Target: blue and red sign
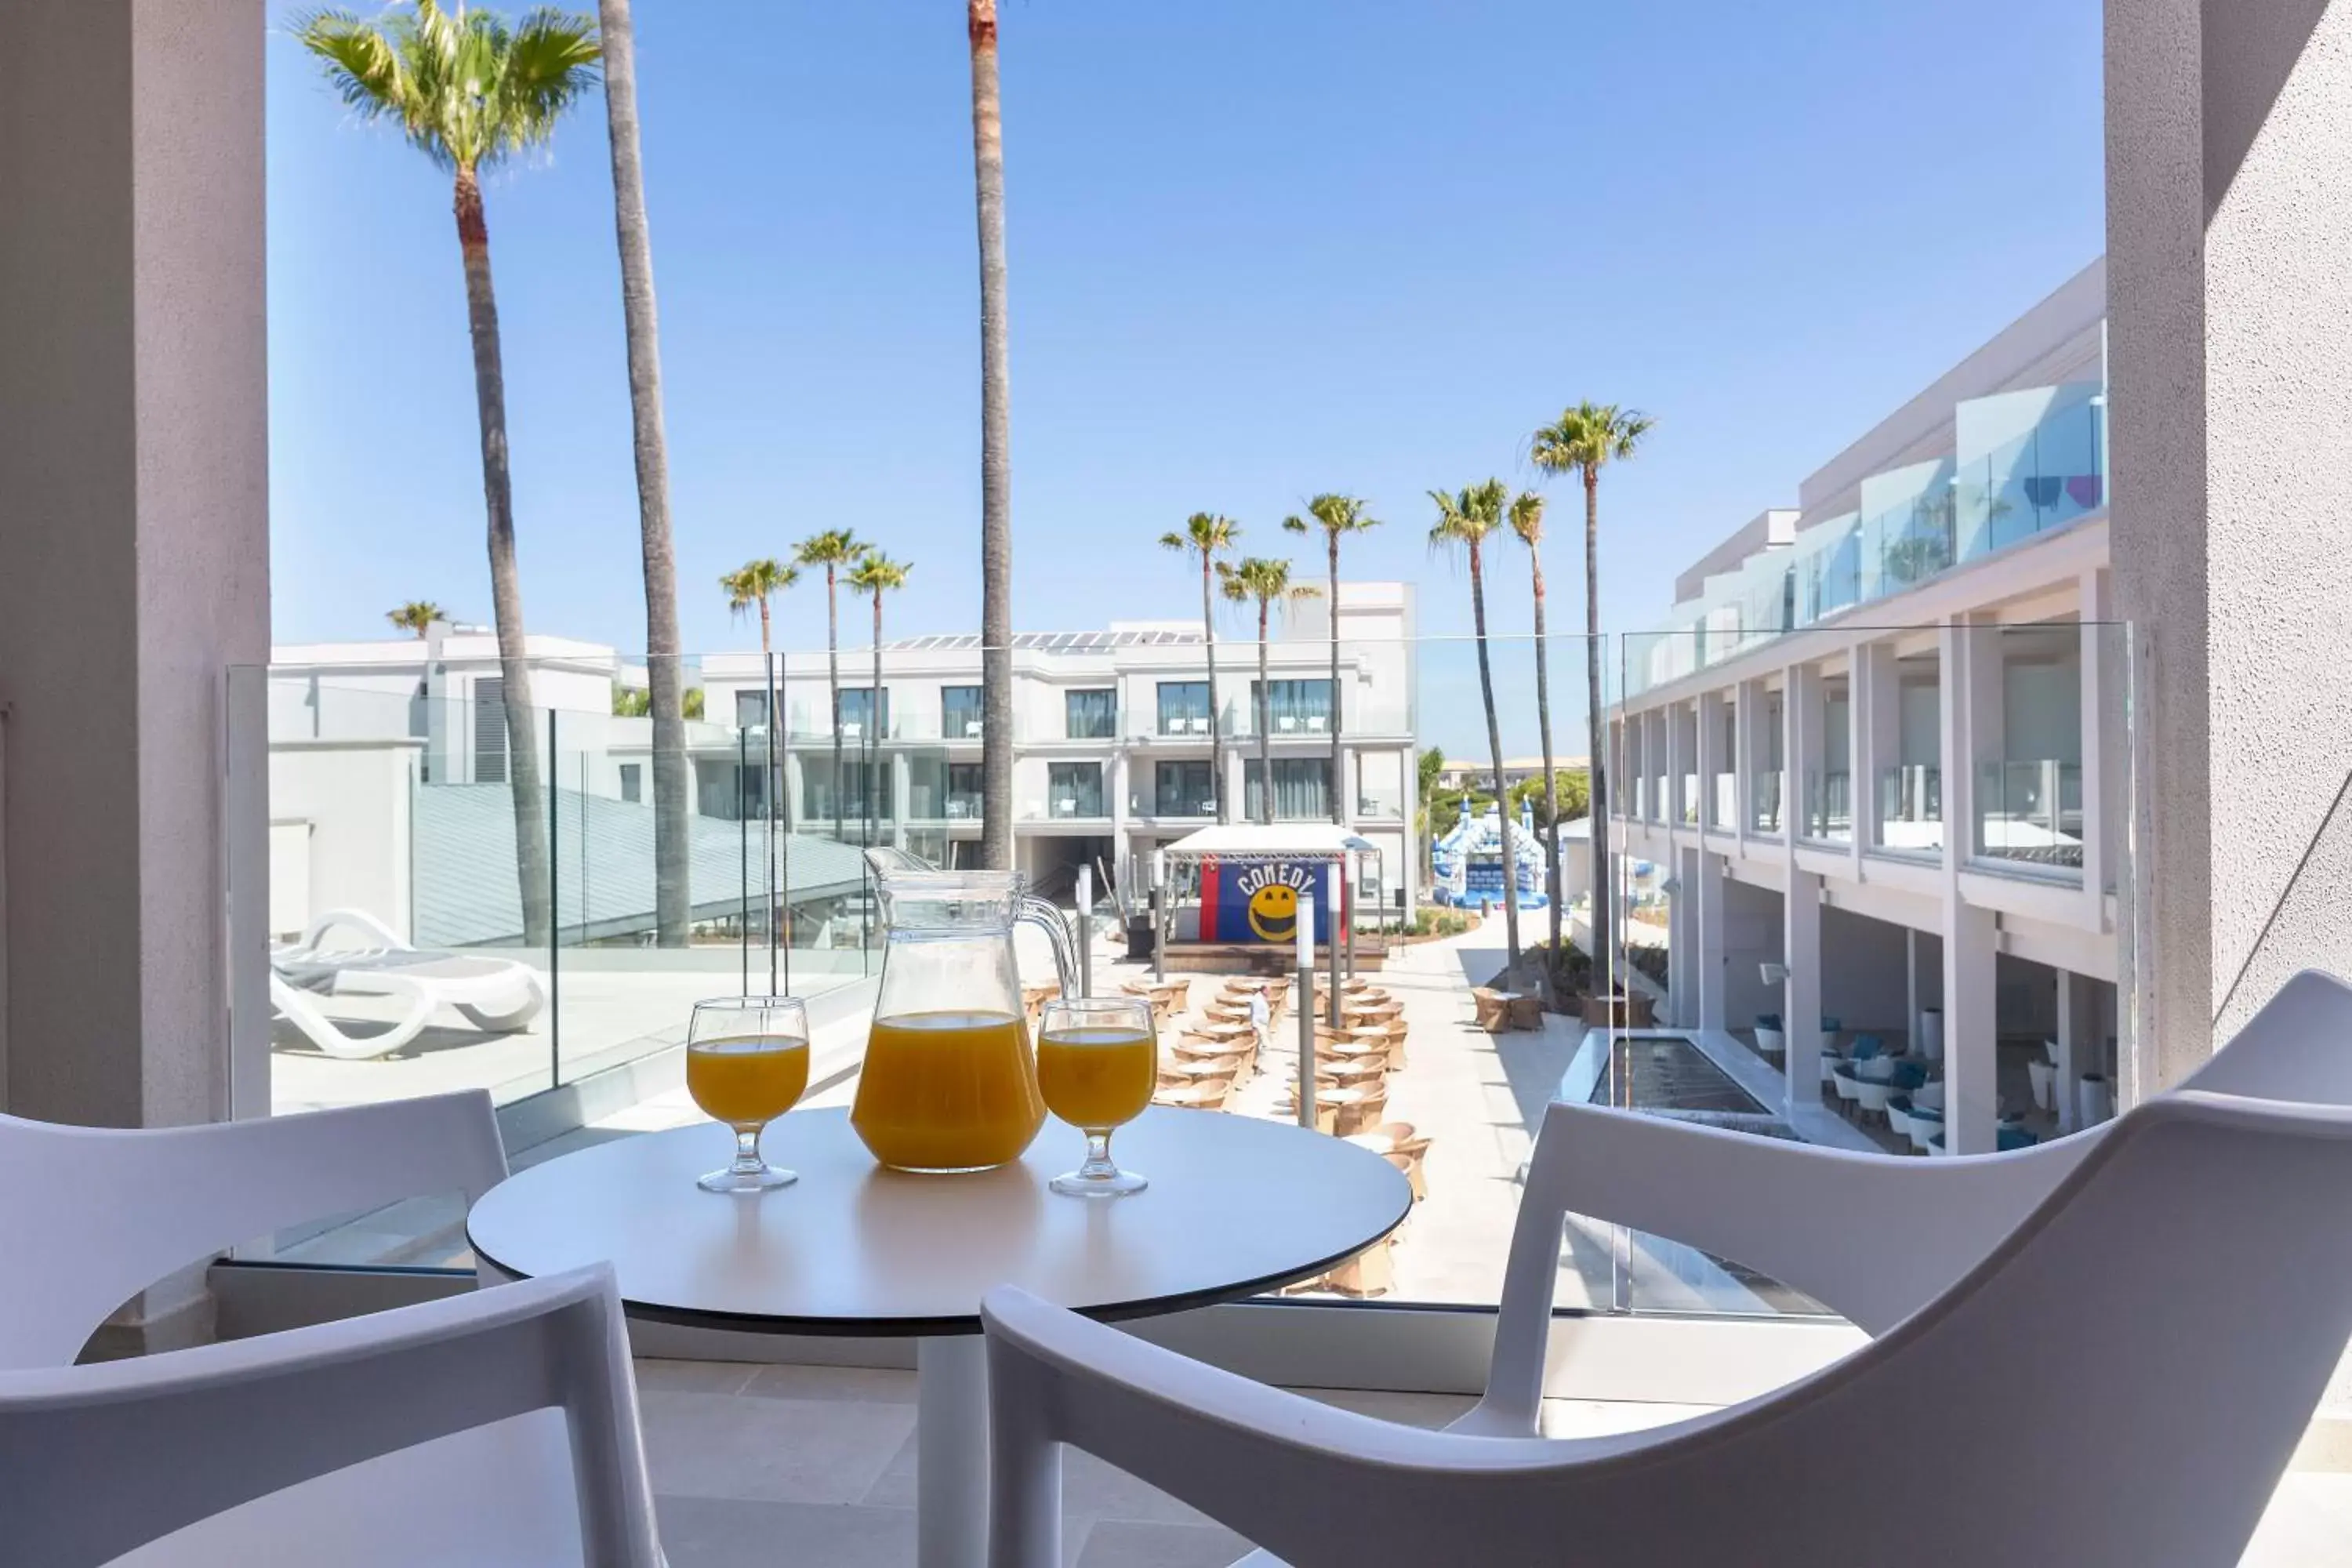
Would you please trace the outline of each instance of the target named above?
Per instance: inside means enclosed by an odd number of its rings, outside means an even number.
[[[1292,944],[1297,941],[1298,909],[1302,899],[1314,900],[1314,941],[1323,944],[1330,940],[1333,901],[1328,889],[1339,884],[1344,900],[1344,879],[1333,875],[1335,868],[1328,861],[1256,861],[1229,863],[1205,858],[1202,863],[1202,941],[1217,942]]]

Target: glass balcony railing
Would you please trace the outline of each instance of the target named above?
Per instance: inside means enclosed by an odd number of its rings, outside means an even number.
[[[1735,831],[1738,825],[1736,774],[1729,772],[1717,772],[1711,779],[1712,795],[1707,823],[1709,827],[1726,831]]]
[[[1782,829],[1781,797],[1783,771],[1777,769],[1766,769],[1756,772],[1751,780],[1752,821],[1751,831],[1761,834],[1777,836]]]
[[[1978,768],[1975,853],[1981,858],[2078,870],[2084,865],[2082,780],[2080,764],[2053,758],[1984,763]]]
[[[1181,793],[1171,792],[1155,798],[1148,795],[1132,795],[1129,798],[1129,813],[1135,816],[1171,818],[1207,818],[1215,816],[1215,803],[1213,792]]]
[[[1940,768],[1934,764],[1904,764],[1882,769],[1879,780],[1877,847],[1904,852],[1940,852],[1944,846]]]
[[[1699,801],[1699,776],[1696,772],[1683,774],[1681,780],[1681,791],[1678,815],[1681,821],[1687,825],[1695,825],[1698,822]]]
[[[1964,434],[1973,411],[2005,403],[2009,410],[1982,416],[2022,421],[2039,410],[2023,432],[1985,449],[1864,479],[1858,511],[1815,522],[1800,532],[1793,546],[1757,553],[1732,573],[1712,579],[1705,595],[1678,606],[1665,628],[1624,638],[1622,690],[1627,700],[1728,659],[1787,633],[1908,590],[1985,554],[2103,510],[2108,494],[2105,393],[2096,384],[2074,384],[1960,405]],[[2015,409],[2019,399],[2032,400],[2024,413]]]
[[[1966,561],[2049,531],[2105,509],[2107,492],[2105,393],[2094,391],[2063,402],[2023,434],[1994,447],[1990,453],[1961,462],[1953,479],[1958,558]],[[2070,389],[2055,389],[2062,400]]]
[[[1803,837],[1833,842],[1851,842],[1852,834],[1850,774],[1845,771],[1810,770],[1807,774]]]

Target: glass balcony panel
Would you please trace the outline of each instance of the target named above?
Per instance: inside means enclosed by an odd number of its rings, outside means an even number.
[[[1813,770],[1807,773],[1806,816],[1802,837],[1832,842],[1851,842],[1852,831],[1850,774],[1843,771]]]
[[[1782,832],[1781,802],[1782,771],[1777,768],[1758,770],[1751,779],[1751,795],[1753,809],[1752,832],[1775,836]]]
[[[1929,763],[1889,766],[1880,773],[1878,847],[1902,852],[1940,854],[1944,845],[1940,768]]]

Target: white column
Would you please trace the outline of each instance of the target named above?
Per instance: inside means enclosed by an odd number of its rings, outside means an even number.
[[[1999,635],[1980,626],[1952,623],[1941,631],[1940,749],[1946,830],[1941,881],[1947,1152],[1990,1152],[1995,1145],[1997,1058],[1994,914],[1965,901],[1958,879],[1974,838],[1976,762],[1980,753],[1976,724],[1988,705],[1998,713]],[[1996,693],[1989,700],[1984,689],[1989,673]]]
[[[1688,1027],[1696,1022],[1696,1011],[1694,994],[1696,983],[1692,962],[1696,869],[1685,876],[1689,853],[1683,847],[1670,843],[1665,864],[1675,889],[1668,897],[1668,1019],[1675,1025]]]
[[[2083,816],[2083,881],[2085,922],[2092,931],[2103,930],[2112,826],[2106,795],[2105,716],[2111,678],[2108,666],[2119,646],[2109,624],[2108,573],[2095,571],[2084,573],[2078,581],[2079,613],[2083,623],[2080,637],[2080,741]]]
[[[1697,938],[1696,944],[1699,1011],[1697,1026],[1720,1031],[1727,1027],[1726,933],[1726,881],[1723,858],[1702,847],[1696,855]]]
[[[2352,598],[2343,592],[2343,498],[2352,491],[2352,445],[2342,438],[2352,379],[2343,329],[2352,293],[2352,5],[2308,0],[2110,0],[2105,16],[2110,331],[2114,560],[2116,603],[2145,644],[2148,698],[2139,704],[2150,852],[2136,868],[2147,916],[2136,964],[2147,1007],[2123,1072],[2126,1101],[2178,1079],[2302,967],[2352,973],[2352,925],[2310,876],[2344,861],[2352,816],[2328,808],[2352,762]]]
[[[913,757],[911,753],[886,752],[883,756],[889,770],[892,806],[892,842],[904,848],[908,840],[908,825],[912,811],[912,792]],[[945,775],[942,769],[942,787]]]
[[[1750,680],[1739,683],[1735,692],[1735,806],[1738,818],[1737,830],[1744,847],[1754,835],[1755,806],[1754,776],[1762,766],[1766,752],[1762,730],[1767,706],[1762,683]]]
[[[1732,825],[1717,819],[1717,804],[1715,779],[1727,765],[1723,752],[1722,733],[1725,704],[1720,692],[1709,692],[1697,699],[1696,728],[1696,741],[1695,763],[1698,776],[1700,832],[1729,830]]]
[[[260,0],[10,0],[0,8],[0,192],[6,192],[0,271],[0,700],[9,710],[5,840],[8,885],[0,1106],[30,1118],[122,1127],[204,1121],[228,1114],[228,1043],[267,1053],[267,1006],[231,1017],[229,973],[250,980],[265,963],[267,910],[231,951],[227,845],[266,846],[266,801],[257,790],[226,800],[222,780],[263,773],[265,736],[250,726],[229,736],[224,708],[226,669],[269,658],[263,93],[265,18]],[[236,868],[239,885],[267,877],[266,855]]]
[[[1106,784],[1110,795],[1108,805],[1112,824],[1113,854],[1115,858],[1120,855],[1127,842],[1129,819],[1129,754],[1122,748],[1114,752],[1107,769]]]
[[[1821,1048],[1820,878],[1799,869],[1797,820],[1791,807],[1801,795],[1801,763],[1819,729],[1817,673],[1809,666],[1796,665],[1786,670],[1782,698],[1783,770],[1781,844],[1784,876],[1784,959],[1789,973],[1784,991],[1783,1022],[1786,1034],[1786,1068],[1790,1109],[1813,1102],[1818,1094]]]
[[[1822,680],[1817,666],[1791,666],[1784,690],[1784,720],[1791,744],[1784,752],[1787,776],[1783,787],[1783,827],[1791,842],[1811,833],[1811,781],[1823,768],[1824,759]]]
[[[2091,984],[2062,967],[2056,971],[2056,1052],[2054,1098],[2059,1132],[2067,1133],[2077,1130],[2077,1089],[2084,1068],[2082,1057],[2086,1040],[2082,1029],[2081,1006],[2082,994],[2089,992]]]
[[[1887,771],[1902,763],[1901,668],[1894,644],[1882,642],[1870,646],[1871,686],[1871,752],[1869,757],[1867,844],[1872,847],[1883,841],[1885,822],[1879,783]]]
[[[1821,1055],[1821,880],[1818,876],[1795,869],[1791,861],[1784,899],[1784,954],[1789,974],[1784,990],[1783,1022],[1786,1033],[1788,1110],[1819,1103]]]

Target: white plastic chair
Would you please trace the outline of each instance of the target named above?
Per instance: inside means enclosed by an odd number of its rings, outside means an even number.
[[[1528,1171],[1508,1257],[1486,1389],[1479,1404],[1447,1429],[1448,1433],[1531,1439],[1539,1416],[1546,1342],[1564,1215],[1572,1212],[1660,1236],[1746,1264],[1802,1291],[1874,1335],[1893,1328],[1968,1277],[2125,1123],[2110,1121],[2085,1132],[2013,1152],[1918,1159],[1836,1150],[1581,1105],[1552,1106]],[[2297,974],[2181,1088],[2335,1109],[2352,1107],[2352,987],[2316,971]],[[1998,1360],[2029,1354],[2040,1363],[2047,1342],[2031,1327]],[[1801,1497],[1814,1479],[1801,1451],[1790,1450],[1800,1466],[1776,1498]],[[1901,1236],[1901,1247],[1856,1247],[1855,1236]],[[1034,1382],[1015,1366],[998,1387],[1021,1391]],[[2100,1313],[2086,1307],[2053,1317],[2096,1325]],[[1942,1105],[1943,1084],[1930,1084],[1915,1103]],[[999,1555],[995,1568],[1025,1568],[1031,1558]],[[2021,1377],[1986,1380],[2011,1392],[2030,1385]],[[2137,1304],[2116,1306],[2117,1321],[2137,1321]],[[1910,1407],[1949,1412],[1940,1394]],[[1039,1401],[1017,1391],[993,1408]],[[1766,1554],[1740,1550],[1727,1561],[1767,1561]],[[1904,1432],[1905,1451],[1916,1451],[1919,1427]],[[2243,1300],[2210,1321],[2242,1317]],[[1910,1539],[1899,1518],[1887,1539]],[[1118,1464],[1118,1456],[1062,1433]],[[1942,1413],[1934,1430],[1958,1430]],[[2044,1495],[2042,1487],[1992,1495]],[[1003,1440],[1016,1445],[1033,1440],[1015,1431]],[[2288,1194],[2281,1212],[2308,1201]],[[1286,1419],[1309,1418],[1286,1404]],[[2191,1253],[2183,1238],[2164,1245]]]
[[[1559,1562],[1580,1541],[1593,1560],[1622,1563],[1869,1563],[1897,1556],[1922,1568],[2027,1561],[2086,1564],[2234,1563],[2250,1537],[2352,1331],[2352,1110],[2189,1091],[2155,1098],[2095,1141],[2050,1195],[1970,1268],[1867,1345],[1825,1370],[1740,1405],[1642,1432],[1567,1442],[1536,1437],[1526,1369],[1539,1359],[1564,1203],[1580,1207],[1624,1111],[1563,1103],[1549,1110],[1514,1240],[1496,1362],[1515,1374],[1452,1430],[1432,1433],[1355,1415],[1200,1364],[1008,1289],[987,1298],[992,1425],[992,1568],[1047,1568],[1060,1562],[1060,1443],[1073,1443],[1192,1505],[1298,1566]],[[1822,1455],[1891,1453],[1920,1458],[1935,1485],[1860,1489],[1826,1509],[1814,1499]],[[1818,1269],[1814,1250],[1769,1227],[1732,1188],[1685,1174],[1674,1184],[1706,1192],[1751,1222],[1742,1259],[1798,1284]],[[1699,1129],[1707,1142],[1766,1142]]]
[[[9,1284],[0,1291],[0,1369],[69,1364],[96,1327],[131,1296],[165,1276],[288,1226],[455,1190],[470,1205],[507,1174],[502,1145],[488,1094],[470,1091],[260,1120],[155,1130],[88,1129],[0,1117],[0,1258],[12,1259]]]
[[[401,1310],[150,1358],[0,1375],[0,1560],[46,1568],[241,1568],[262,1563],[332,1563],[337,1568],[486,1568],[562,1563],[601,1568],[659,1568],[658,1551],[624,1321],[609,1267],[599,1267]]]

